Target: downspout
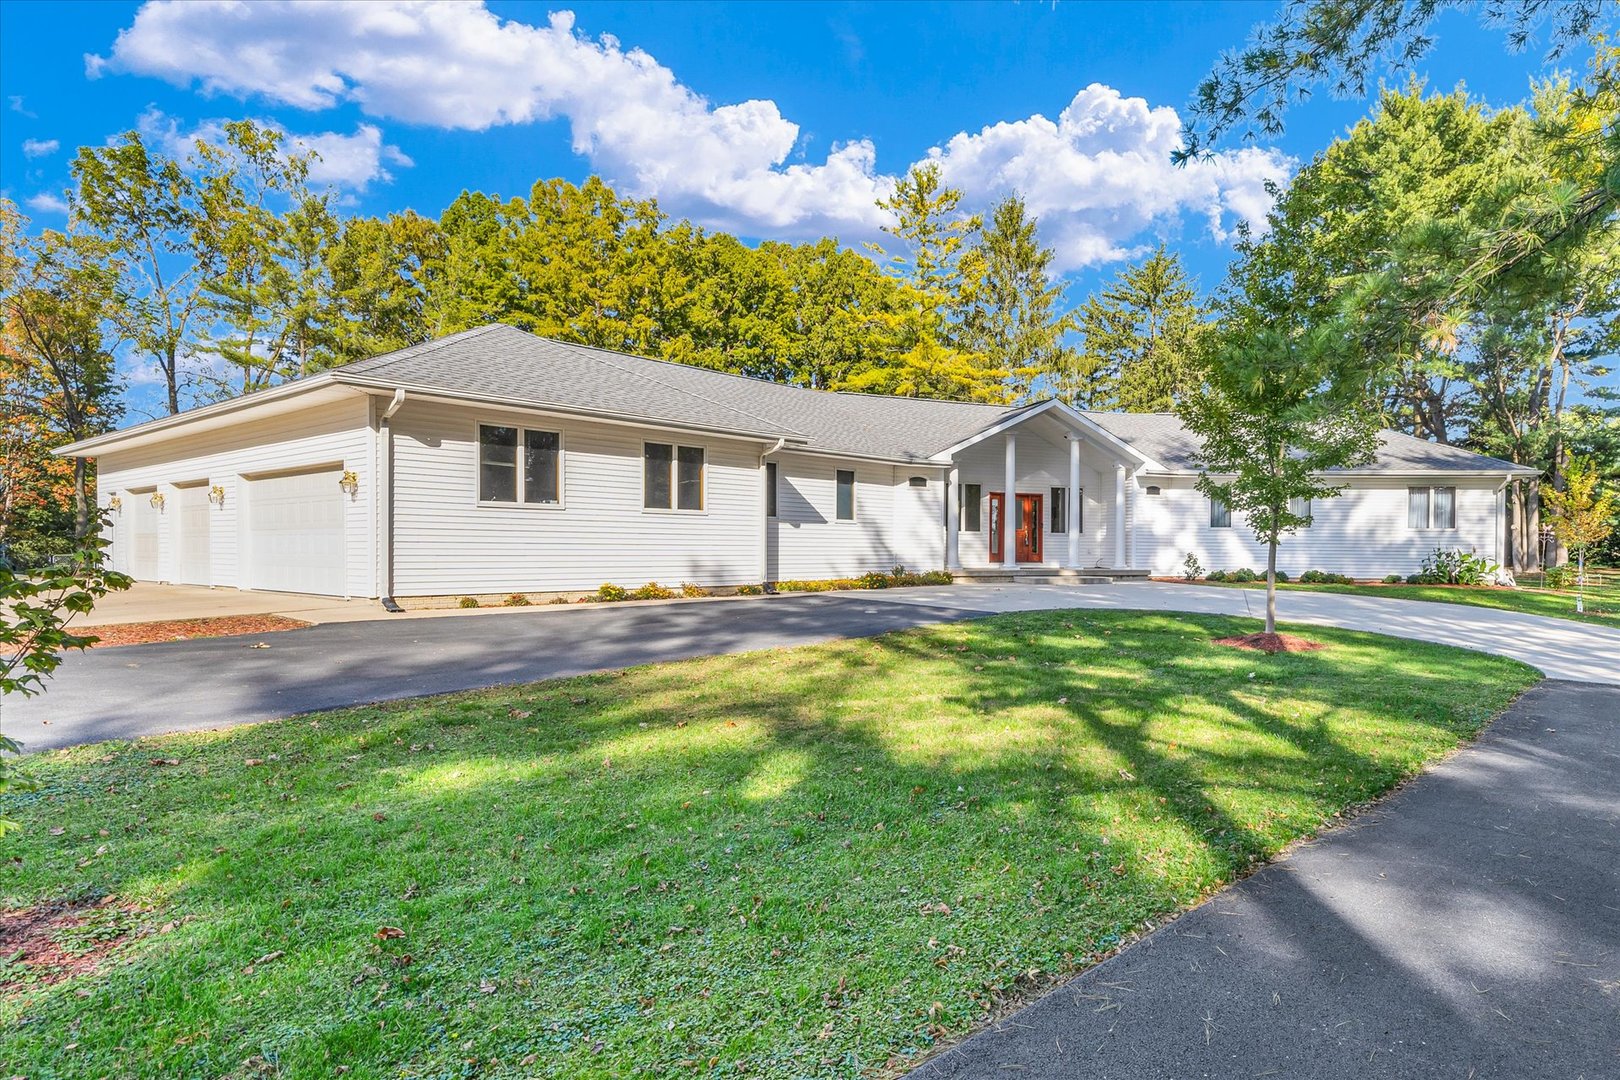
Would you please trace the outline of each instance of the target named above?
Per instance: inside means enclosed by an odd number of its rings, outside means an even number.
[[[404,403],[407,394],[403,388],[396,388],[389,404],[380,416],[378,488],[380,537],[379,552],[381,606],[389,613],[399,613],[404,611],[393,598],[393,484],[391,419]]]
[[[776,591],[774,585],[769,579],[769,537],[771,520],[768,513],[769,495],[765,488],[766,464],[765,459],[780,451],[785,445],[787,440],[785,436],[777,439],[776,443],[762,452],[759,459],[759,469],[761,476],[761,518],[762,522],[761,545],[760,579],[764,593],[768,595],[774,595]]]

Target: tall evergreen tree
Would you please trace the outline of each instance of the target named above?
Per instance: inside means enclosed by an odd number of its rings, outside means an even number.
[[[1027,400],[1035,391],[1037,382],[1072,369],[1075,351],[1066,339],[1073,326],[1072,314],[1059,311],[1066,285],[1051,278],[1050,267],[1055,253],[1038,242],[1037,220],[1029,215],[1023,198],[1014,193],[994,206],[988,224],[981,228],[976,246],[964,257],[964,276],[973,283],[971,304],[964,319],[963,338],[1008,375],[1007,391],[1016,400]]]
[[[1056,382],[1061,396],[1080,408],[1152,413],[1171,410],[1176,394],[1191,388],[1197,377],[1197,348],[1206,313],[1199,300],[1196,286],[1182,268],[1179,257],[1161,245],[1146,261],[1125,267],[1109,286],[1085,300],[1075,320],[1083,341],[1072,364]]]

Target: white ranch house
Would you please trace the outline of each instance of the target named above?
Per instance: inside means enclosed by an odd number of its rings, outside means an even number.
[[[431,603],[437,598],[585,592],[602,584],[691,583],[718,589],[763,582],[942,568],[970,577],[1175,574],[1190,551],[1208,569],[1264,566],[1264,552],[1244,523],[1195,490],[1197,444],[1172,415],[1080,413],[1057,401],[1010,407],[815,391],[536,337],[505,325],[490,325],[74,444],[59,452],[97,459],[99,502],[110,510],[111,562],[139,580]],[[1295,574],[1313,567],[1364,577],[1413,572],[1435,547],[1461,548],[1500,562],[1506,484],[1530,469],[1390,432],[1373,465],[1341,473],[1345,492],[1312,508],[1313,524],[1282,543],[1279,566]]]

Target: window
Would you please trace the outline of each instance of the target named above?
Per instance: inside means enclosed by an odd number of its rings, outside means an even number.
[[[704,476],[705,452],[703,448],[650,442],[644,444],[644,507],[648,509],[700,511],[704,508]]]
[[[845,470],[838,470],[836,476],[836,520],[853,521],[855,516],[854,497],[855,475],[853,471]]]
[[[1052,487],[1050,502],[1050,533],[1059,534],[1067,532],[1067,507],[1066,503],[1067,489],[1063,487]]]
[[[526,430],[524,437],[523,501],[530,504],[559,505],[561,501],[560,467],[561,455],[561,443],[560,432]]]
[[[1304,518],[1309,523],[1313,517],[1312,506],[1312,500],[1300,497],[1294,497],[1289,499],[1287,504],[1289,513]]]
[[[562,493],[561,436],[559,432],[521,429],[513,426],[479,425],[479,466],[478,497],[480,502],[561,506]]]
[[[774,462],[767,462],[766,467],[766,517],[774,518],[778,516],[778,465]]]
[[[1436,529],[1455,529],[1455,487],[1416,487],[1408,489],[1408,527],[1415,530]]]
[[[680,446],[677,451],[677,508],[681,510],[702,510],[704,503],[704,474],[705,452],[703,448]]]
[[[959,489],[959,531],[976,533],[981,531],[981,511],[982,489],[980,484],[960,484]]]
[[[480,426],[479,433],[480,448],[479,501],[513,503],[517,501],[517,457],[518,429],[514,427],[494,426]]]
[[[1230,508],[1219,499],[1210,498],[1210,528],[1231,528],[1231,515]]]

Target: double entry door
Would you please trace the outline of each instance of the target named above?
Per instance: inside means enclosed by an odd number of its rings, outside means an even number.
[[[1019,563],[1037,563],[1043,560],[1042,545],[1043,497],[1038,494],[1020,494],[1016,495],[1017,511],[1015,542],[1015,560]],[[1003,516],[1006,511],[1004,493],[992,491],[989,495],[989,539],[990,561],[997,563],[1005,563]]]

